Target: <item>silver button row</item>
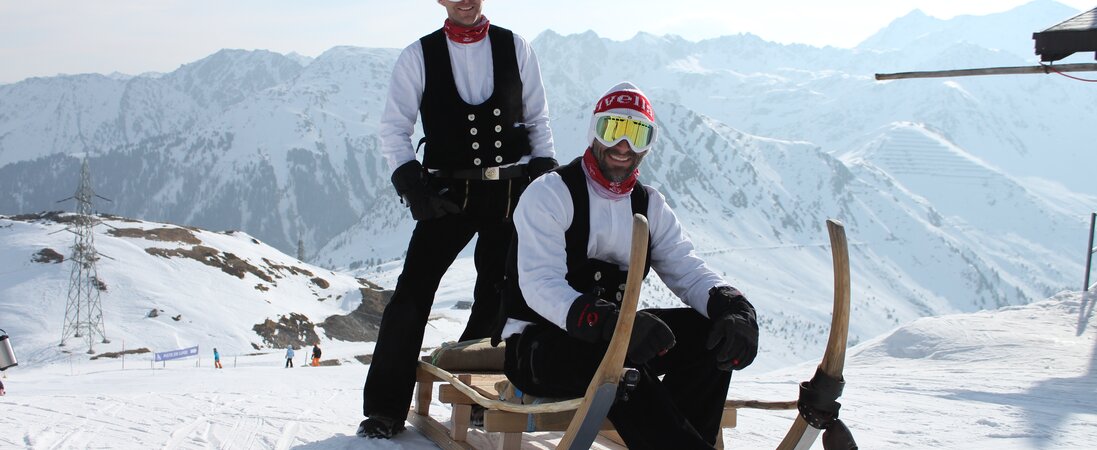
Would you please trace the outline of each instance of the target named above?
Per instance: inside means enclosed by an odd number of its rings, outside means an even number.
[[[480,148],[480,144],[478,142],[474,142],[470,145],[473,150],[477,150]],[[494,147],[497,148],[501,148],[502,144],[501,141],[497,140],[495,141],[494,142]]]
[[[474,136],[478,134],[478,129],[474,127],[471,127],[469,131],[471,135],[473,135]],[[501,133],[502,129],[501,125],[495,125],[494,129],[496,133]]]
[[[497,117],[501,115],[501,110],[497,108],[492,111],[493,115]],[[476,117],[475,114],[468,114],[467,119],[470,121],[474,121]]]
[[[479,158],[474,158],[473,161],[474,165],[479,166],[482,164],[482,160]],[[504,160],[502,156],[496,156],[494,159],[496,163],[500,163]]]

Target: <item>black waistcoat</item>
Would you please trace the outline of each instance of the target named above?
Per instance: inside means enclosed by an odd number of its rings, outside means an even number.
[[[513,32],[491,24],[488,30],[492,54],[494,86],[491,96],[480,105],[470,105],[460,97],[455,83],[446,37],[441,29],[420,39],[424,57],[426,81],[420,108],[425,137],[423,165],[428,168],[453,170],[492,167],[517,162],[522,156],[530,154],[529,131],[523,123],[522,83],[516,59]]]
[[[627,273],[614,264],[587,257],[590,228],[590,208],[586,175],[581,168],[581,157],[555,170],[561,177],[568,189],[572,200],[574,212],[572,223],[565,232],[565,247],[567,271],[565,278],[571,287],[582,293],[598,293],[600,298],[620,304],[624,292]],[[509,252],[502,296],[503,304],[501,316],[494,339],[502,339],[501,333],[507,317],[534,323],[551,325],[554,324],[531,309],[526,302],[518,285],[517,252],[518,235],[515,235]],[[633,214],[647,215],[649,196],[642,184],[636,183],[630,197]],[[651,253],[649,248],[643,274],[645,279],[650,269]]]

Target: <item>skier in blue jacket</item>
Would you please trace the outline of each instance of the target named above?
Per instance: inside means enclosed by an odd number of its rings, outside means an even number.
[[[286,356],[286,361],[285,368],[293,368],[293,363],[294,351],[292,346],[287,346],[286,353],[285,358]]]

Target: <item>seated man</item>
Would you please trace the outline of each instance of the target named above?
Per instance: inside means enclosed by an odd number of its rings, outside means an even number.
[[[533,395],[549,397],[582,397],[606,350],[617,319],[629,261],[632,213],[645,214],[650,225],[648,268],[653,268],[664,282],[688,307],[669,309],[646,309],[637,313],[625,364],[640,371],[641,379],[626,401],[617,400],[607,415],[629,448],[714,448],[732,371],[751,365],[757,353],[758,329],[754,307],[698,257],[661,193],[637,182],[639,164],[651,150],[658,133],[651,104],[640,90],[626,81],[610,89],[595,105],[590,125],[589,146],[582,157],[532,182],[522,196],[514,216],[517,235],[516,253],[512,251],[504,297],[506,322],[499,337],[506,338],[505,374],[517,388]]]

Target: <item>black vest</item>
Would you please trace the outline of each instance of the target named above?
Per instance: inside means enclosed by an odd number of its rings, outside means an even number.
[[[582,169],[580,156],[568,164],[555,169],[569,190],[574,210],[572,223],[565,232],[565,247],[567,271],[565,278],[571,287],[582,293],[596,293],[601,298],[620,305],[625,286],[628,271],[621,271],[616,264],[586,257],[590,228],[590,208],[586,176]],[[515,235],[507,257],[506,272],[502,294],[502,311],[493,342],[502,338],[501,334],[507,318],[511,318],[534,323],[550,325],[554,324],[531,309],[526,302],[519,288],[517,262],[518,235]],[[633,214],[647,215],[649,195],[642,184],[636,183],[630,197]],[[651,255],[649,238],[649,249],[643,273],[645,279],[650,269]]]
[[[453,170],[493,167],[517,162],[522,156],[530,154],[529,132],[523,123],[522,84],[516,58],[513,33],[506,29],[493,25],[488,30],[493,61],[494,85],[492,95],[480,105],[470,105],[461,99],[455,83],[445,34],[441,29],[420,39],[424,57],[426,81],[420,108],[425,137],[421,142],[427,144],[422,163],[426,168]]]

